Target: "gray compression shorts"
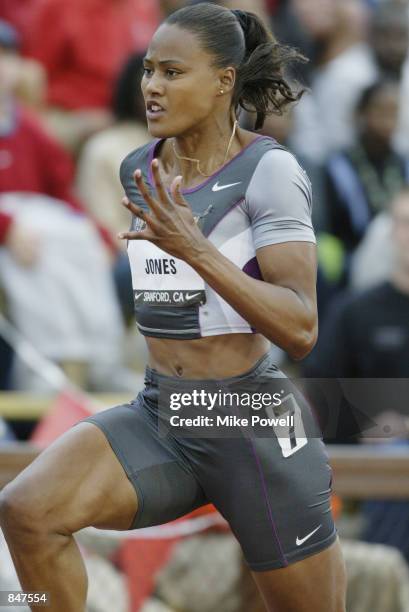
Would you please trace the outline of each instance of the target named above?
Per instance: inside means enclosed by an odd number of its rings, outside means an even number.
[[[216,381],[218,389],[233,388],[242,392],[263,384],[263,390],[284,392],[281,416],[295,410],[298,419],[290,431],[278,434],[273,427],[254,429],[251,435],[242,428],[235,427],[225,432],[217,430],[216,437],[184,437],[180,429],[170,428],[164,433],[162,425],[167,418],[159,410],[161,396],[168,385],[183,391],[186,382],[198,389],[207,387],[209,381],[180,379],[162,375],[147,367],[145,379],[145,387],[132,402],[103,411],[84,420],[95,424],[103,431],[136,491],[139,504],[132,528],[145,527],[168,522],[208,503],[212,503],[228,522],[240,544],[249,567],[255,572],[284,567],[330,546],[337,536],[330,508],[331,470],[322,440],[316,431],[315,421],[308,405],[291,381],[276,367],[270,354],[265,354],[252,369],[241,375]],[[205,413],[214,419],[227,417],[237,410],[220,404]],[[247,414],[258,412],[247,408]]]

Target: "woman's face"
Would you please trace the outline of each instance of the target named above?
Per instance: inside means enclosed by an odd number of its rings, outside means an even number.
[[[144,63],[145,70],[141,85],[146,107],[146,113],[149,131],[155,137],[164,138],[184,134],[210,117],[215,111],[216,100],[221,86],[218,69],[211,66],[212,56],[203,50],[196,35],[175,25],[162,24],[156,32],[147,51]],[[159,105],[159,110],[155,105]]]

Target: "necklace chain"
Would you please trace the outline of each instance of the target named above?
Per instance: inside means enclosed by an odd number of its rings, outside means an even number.
[[[193,158],[181,156],[177,153],[174,141],[172,141],[172,147],[175,155],[178,160],[182,160],[194,162],[197,164],[197,170],[199,174],[206,178],[210,177],[214,173],[206,174],[200,170],[200,160]],[[224,159],[222,165],[225,164],[235,135],[238,124],[237,120],[234,121],[233,129],[228,145]]]

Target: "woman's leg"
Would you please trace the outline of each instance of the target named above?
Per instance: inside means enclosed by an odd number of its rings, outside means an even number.
[[[264,600],[268,612],[345,612],[346,575],[339,540],[336,540],[330,547],[312,556],[284,568],[261,572],[251,572]]]
[[[81,555],[72,534],[87,526],[124,530],[130,527],[137,511],[138,503],[134,488],[104,435],[93,423],[80,423],[62,436],[46,450],[12,482],[0,494],[0,522],[6,538],[22,588],[26,591],[48,591],[51,596],[50,611],[79,612],[85,610],[87,578]]]

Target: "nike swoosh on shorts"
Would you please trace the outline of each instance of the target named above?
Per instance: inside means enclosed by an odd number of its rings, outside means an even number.
[[[305,542],[320,529],[322,525],[320,523],[320,525],[306,536],[300,540],[297,535],[296,541],[296,545],[299,546],[303,544]]]

